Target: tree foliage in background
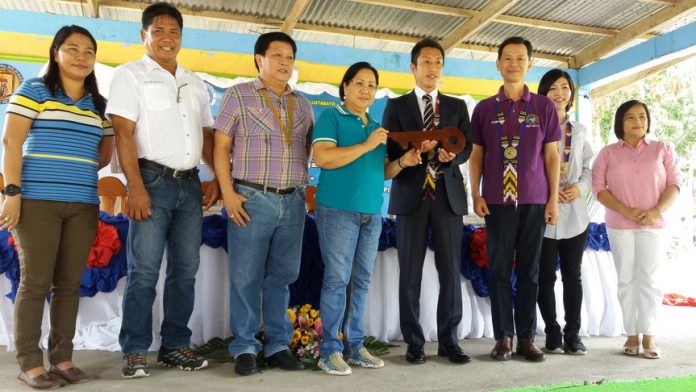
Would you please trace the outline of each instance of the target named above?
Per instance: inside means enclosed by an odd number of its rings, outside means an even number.
[[[613,115],[620,104],[632,99],[637,99],[647,104],[651,114],[651,135],[660,140],[670,143],[674,146],[684,171],[694,167],[696,152],[696,85],[694,69],[695,61],[687,61],[674,67],[667,69],[599,98],[593,100],[593,122],[603,143],[607,144],[615,140],[613,128]]]

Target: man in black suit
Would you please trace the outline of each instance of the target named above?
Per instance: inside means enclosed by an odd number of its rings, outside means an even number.
[[[383,116],[382,126],[390,132],[421,130],[434,133],[439,129],[453,126],[460,130],[465,139],[465,149],[456,155],[438,147],[437,141],[427,141],[422,144],[422,164],[402,170],[394,179],[392,183],[389,207],[389,213],[397,216],[397,246],[400,268],[399,288],[400,324],[404,340],[408,345],[406,358],[410,363],[423,364],[426,360],[423,345],[425,341],[423,332],[419,322],[421,282],[424,259],[430,230],[435,254],[435,264],[438,272],[440,287],[437,310],[438,339],[439,343],[438,354],[455,363],[468,363],[471,359],[458,345],[457,329],[462,317],[462,299],[459,267],[461,255],[461,244],[463,224],[462,216],[468,213],[465,187],[459,165],[468,159],[472,151],[470,121],[465,101],[438,93],[437,85],[442,73],[445,57],[444,50],[437,41],[426,39],[417,43],[412,50],[410,68],[415,78],[416,86],[413,91],[405,95],[388,101]],[[388,154],[390,160],[396,160],[406,152],[396,143],[389,139]]]

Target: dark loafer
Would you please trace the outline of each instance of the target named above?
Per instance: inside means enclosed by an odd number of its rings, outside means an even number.
[[[510,360],[512,356],[512,352],[511,345],[512,339],[509,337],[504,337],[504,338],[497,340],[495,345],[493,349],[490,354],[493,359],[503,361]]]
[[[59,377],[71,384],[83,383],[89,380],[88,376],[80,369],[76,367],[72,367],[68,369],[64,370],[59,369],[56,365],[50,365],[49,373]]]
[[[422,364],[426,362],[426,358],[423,346],[419,345],[408,345],[406,355],[406,360],[411,363],[416,364]]]
[[[441,347],[438,348],[438,356],[443,357],[448,357],[450,362],[459,364],[463,364],[471,362],[471,357],[464,352],[458,345],[451,345],[453,346]]]
[[[518,342],[516,352],[520,355],[524,356],[525,360],[536,362],[540,362],[545,360],[545,356],[544,352],[537,347],[532,339],[526,338],[518,338]]]
[[[301,370],[305,368],[304,364],[298,359],[291,354],[287,349],[276,353],[266,358],[266,361],[270,367],[278,367],[285,370]]]
[[[256,355],[252,353],[244,353],[236,356],[235,372],[239,375],[245,376],[254,374],[257,372]]]
[[[38,376],[33,378],[28,376],[25,372],[19,372],[18,378],[19,382],[30,387],[37,389],[53,389],[61,387],[64,385],[64,381],[56,376],[52,374],[48,373],[44,373]]]

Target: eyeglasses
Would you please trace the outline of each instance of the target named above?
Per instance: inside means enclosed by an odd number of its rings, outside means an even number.
[[[189,84],[185,83],[177,87],[177,95],[176,102],[179,103],[181,102],[181,97],[180,93],[182,88],[188,85]]]
[[[375,91],[378,87],[376,84],[367,82],[360,80],[353,79],[350,83],[351,83],[357,88],[361,90],[363,89],[367,89],[369,91]]]

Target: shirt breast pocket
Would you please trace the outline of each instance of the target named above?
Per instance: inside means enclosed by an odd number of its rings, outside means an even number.
[[[170,108],[171,104],[171,98],[166,88],[163,84],[148,84],[143,87],[145,102],[148,109],[153,110],[166,110]]]
[[[276,127],[277,129],[277,123],[271,110],[267,108],[248,107],[247,110],[247,129],[248,137],[253,138],[265,137],[271,134]]]

